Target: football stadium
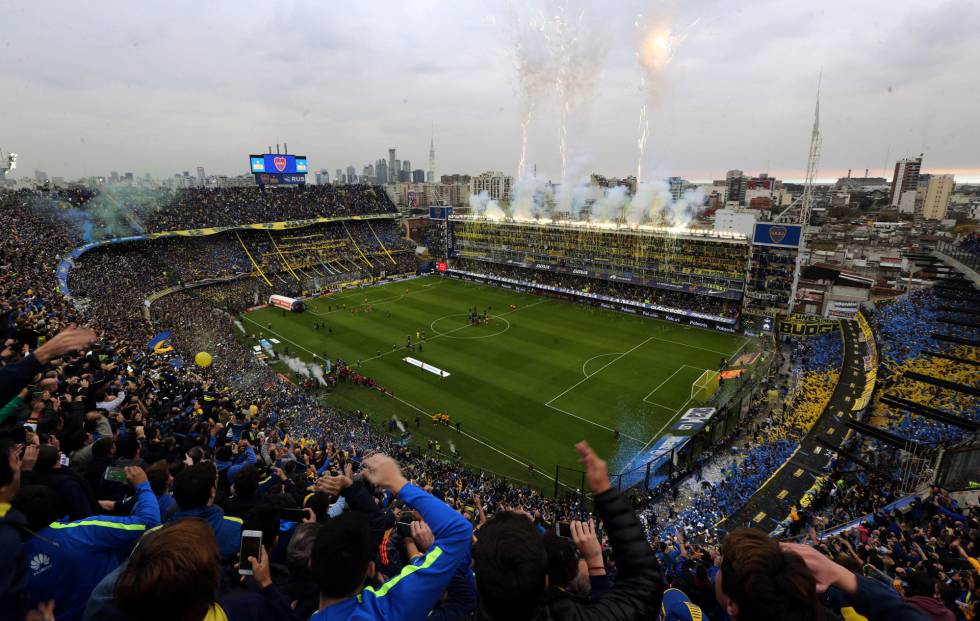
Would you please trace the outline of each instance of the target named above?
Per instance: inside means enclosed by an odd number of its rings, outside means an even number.
[[[980,170],[968,125],[969,74],[980,62],[978,39],[964,34],[980,15],[971,2],[896,8],[887,3],[781,3],[776,11],[729,11],[719,20],[709,3],[592,2],[402,3],[196,3],[191,11],[148,3],[107,3],[104,11],[56,0],[8,9],[0,76],[0,140],[0,197],[0,621],[673,621],[980,621]],[[854,58],[876,58],[875,74],[853,70]],[[902,41],[902,52],[881,54],[881,41]],[[765,163],[765,172],[747,173],[729,165]],[[885,151],[884,172],[865,168]]]

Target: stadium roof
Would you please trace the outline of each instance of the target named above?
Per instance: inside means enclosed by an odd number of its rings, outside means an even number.
[[[448,218],[453,221],[490,223],[511,226],[573,230],[590,229],[630,235],[642,235],[697,240],[706,240],[742,244],[748,241],[744,234],[731,231],[717,231],[706,229],[689,229],[682,227],[669,227],[645,225],[635,225],[607,222],[594,222],[578,220],[560,221],[553,221],[549,219],[529,219],[511,218],[495,219],[478,216],[454,214]]]

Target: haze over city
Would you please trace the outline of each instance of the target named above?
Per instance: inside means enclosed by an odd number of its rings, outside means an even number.
[[[980,180],[980,137],[975,120],[980,98],[975,69],[980,63],[980,45],[973,33],[980,7],[974,3],[922,2],[897,11],[887,2],[801,4],[759,1],[734,8],[724,3],[621,2],[611,6],[572,2],[422,2],[340,6],[321,3],[172,3],[162,6],[107,1],[96,11],[73,2],[6,5],[0,40],[0,90],[4,93],[0,148],[20,154],[18,176],[38,168],[69,179],[126,169],[161,177],[202,165],[211,174],[246,174],[246,155],[283,142],[309,159],[311,169],[333,169],[375,161],[391,146],[424,168],[433,122],[439,173],[519,170],[522,121],[527,121],[527,166],[546,178],[562,178],[560,101],[565,108],[567,166],[573,175],[595,171],[624,176],[637,172],[640,108],[646,103],[649,126],[645,167],[651,177],[719,178],[729,168],[766,172],[788,180],[803,179],[818,78],[821,74],[822,179],[853,173],[890,176],[895,159],[924,153],[925,171],[955,173],[958,181]],[[664,36],[665,60],[652,71],[640,63],[648,23]]]

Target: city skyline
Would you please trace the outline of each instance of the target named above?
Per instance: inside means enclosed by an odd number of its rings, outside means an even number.
[[[5,15],[17,27],[0,38],[7,62],[0,66],[0,84],[9,95],[0,123],[0,148],[21,155],[15,177],[31,176],[35,168],[68,179],[126,170],[161,178],[202,166],[209,174],[236,175],[247,173],[247,156],[278,142],[309,158],[311,170],[360,167],[375,162],[392,145],[424,171],[433,131],[439,157],[437,175],[498,170],[514,176],[518,167],[526,86],[513,67],[525,25],[555,6],[427,2],[414,6],[354,7],[342,14],[302,1],[287,7],[175,4],[167,14],[193,10],[194,19],[179,21],[146,14],[145,8],[109,2],[97,18],[75,4],[8,6]],[[980,181],[980,139],[972,112],[980,102],[978,91],[968,78],[980,59],[980,46],[970,35],[980,7],[946,2],[923,3],[897,12],[885,1],[853,5],[841,2],[812,7],[755,4],[731,11],[715,1],[692,8],[627,1],[614,13],[602,13],[583,1],[562,9],[581,19],[581,32],[597,59],[594,67],[575,67],[592,85],[575,104],[567,125],[569,161],[580,170],[624,177],[636,173],[638,109],[646,102],[651,125],[645,178],[679,176],[698,182],[722,178],[728,168],[767,173],[789,181],[803,179],[816,76],[823,70],[821,102],[824,146],[818,180],[830,180],[846,174],[890,177],[895,161],[923,153],[923,172],[956,174],[957,183]],[[527,162],[546,179],[560,181],[558,94],[549,83],[531,97]],[[634,17],[652,9],[672,25],[677,45],[653,89],[641,90]],[[381,74],[363,61],[382,51],[396,61]],[[270,28],[287,39],[281,46],[255,45]]]

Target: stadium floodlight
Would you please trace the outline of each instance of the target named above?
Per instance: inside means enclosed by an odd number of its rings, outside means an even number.
[[[706,370],[692,383],[691,390],[691,400],[697,402],[704,403],[710,400],[720,386],[720,373],[717,371]]]

